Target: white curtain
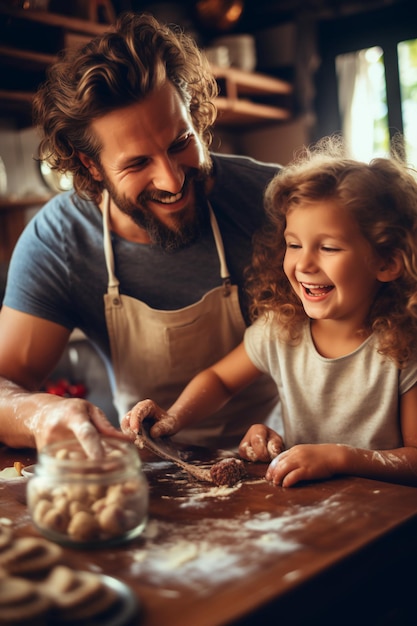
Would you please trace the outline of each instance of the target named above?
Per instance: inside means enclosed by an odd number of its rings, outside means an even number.
[[[371,64],[367,58],[366,49],[348,54],[340,55],[336,58],[336,70],[338,81],[338,89],[339,107],[342,120],[342,132],[346,142],[346,148],[351,157],[361,160],[368,161],[374,156],[374,131],[375,107],[377,95],[372,81]]]

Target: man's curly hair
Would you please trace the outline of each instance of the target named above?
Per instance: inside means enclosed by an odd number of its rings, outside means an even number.
[[[55,171],[72,174],[74,187],[78,193],[99,202],[103,186],[103,182],[94,180],[79,158],[80,152],[98,163],[101,147],[90,129],[91,121],[111,111],[142,100],[155,88],[162,85],[167,79],[172,82],[189,110],[195,130],[207,148],[212,140],[211,129],[216,117],[214,101],[218,91],[217,84],[207,61],[192,38],[176,27],[160,24],[152,15],[129,12],[121,16],[115,26],[101,36],[95,38],[80,50],[75,49],[64,51],[56,62],[49,68],[46,81],[40,87],[34,99],[34,122],[43,132],[40,147],[40,154]]]

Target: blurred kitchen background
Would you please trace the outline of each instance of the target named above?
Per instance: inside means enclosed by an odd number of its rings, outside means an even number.
[[[176,24],[194,37],[211,62],[220,88],[213,150],[241,154],[268,161],[287,163],[301,146],[333,132],[342,132],[353,156],[366,160],[389,151],[391,138],[400,132],[404,138],[402,148],[407,162],[417,166],[417,3],[413,0],[187,0],[180,2],[119,0],[0,0],[0,306],[3,297],[8,265],[16,240],[27,222],[52,194],[71,187],[71,180],[55,177],[38,159],[38,138],[31,122],[31,100],[36,87],[44,78],[46,68],[60,49],[69,46],[79,46],[103,31],[125,10],[151,13],[164,22]],[[75,334],[54,376],[85,384],[89,398],[103,407],[111,418],[115,416],[108,389],[107,378],[100,359],[83,337]]]

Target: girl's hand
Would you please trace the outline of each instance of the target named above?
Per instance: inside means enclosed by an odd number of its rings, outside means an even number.
[[[323,479],[329,478],[337,474],[343,454],[343,447],[336,444],[302,444],[294,446],[278,455],[270,464],[264,477],[276,485],[281,485],[284,487],[289,487],[301,481],[305,481]]]
[[[142,421],[150,416],[157,422],[150,428],[150,433],[153,438],[157,438],[163,436],[170,436],[176,433],[180,429],[175,417],[171,415],[159,407],[154,401],[148,399],[139,402],[121,419],[121,428],[124,433],[134,439],[140,430]]]
[[[239,448],[239,453],[241,457],[247,460],[252,461],[268,462],[276,457],[284,448],[284,444],[282,438],[273,430],[267,426],[262,424],[255,424],[250,427],[240,443]]]

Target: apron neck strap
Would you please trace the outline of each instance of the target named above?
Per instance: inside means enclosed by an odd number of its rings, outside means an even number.
[[[112,292],[117,291],[118,293],[119,282],[114,272],[114,257],[112,245],[109,221],[110,207],[110,197],[108,191],[104,189],[103,196],[103,235],[105,259],[108,275],[108,292]]]
[[[212,229],[217,251],[220,263],[220,274],[222,279],[225,295],[228,295],[230,292],[231,282],[230,273],[227,265],[223,242],[218,223],[213,210],[210,202],[208,202],[208,206],[210,215],[210,222]]]

